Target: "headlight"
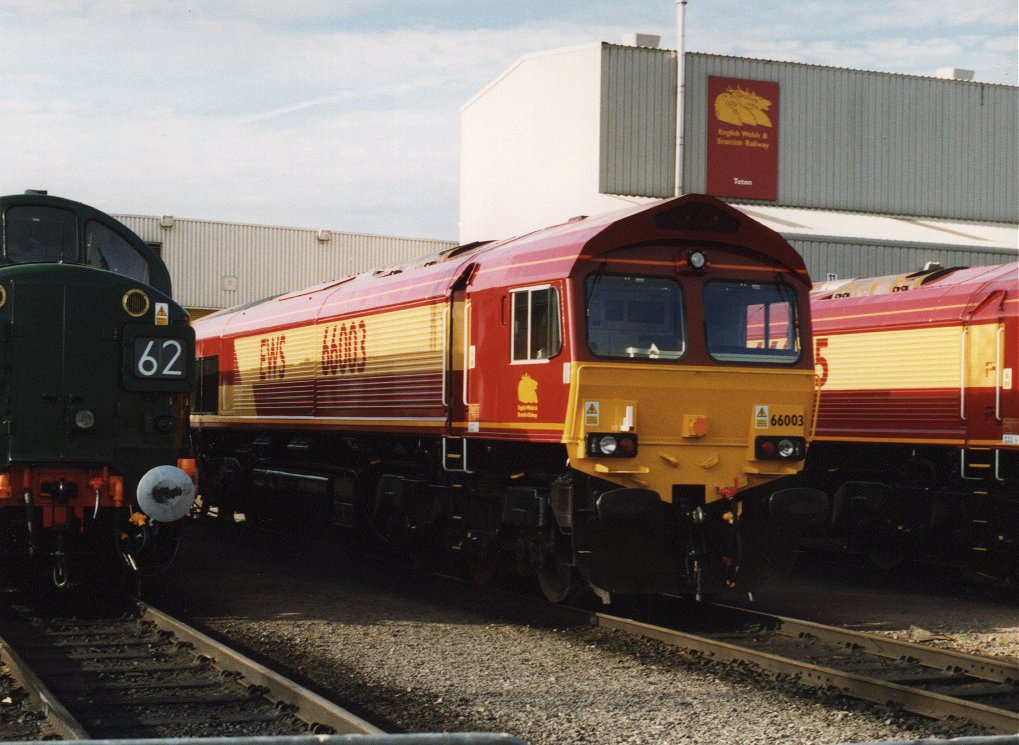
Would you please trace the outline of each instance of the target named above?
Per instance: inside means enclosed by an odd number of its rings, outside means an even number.
[[[167,434],[173,431],[175,423],[174,417],[164,415],[156,418],[155,423],[155,428],[158,433],[163,434]]]
[[[705,254],[703,252],[696,250],[691,250],[687,256],[687,263],[690,268],[696,271],[700,271],[704,269],[707,262]]]
[[[796,455],[797,449],[795,443],[788,439],[782,439],[778,444],[777,449],[779,457],[786,459],[790,458]]]
[[[127,313],[134,318],[138,318],[144,315],[148,310],[150,306],[150,301],[146,293],[139,289],[131,289],[124,293],[122,300],[122,306]]]
[[[635,433],[627,432],[617,433],[588,433],[586,437],[586,456],[591,457],[604,457],[623,458],[636,456],[638,440]]]
[[[92,428],[95,424],[95,416],[93,412],[87,409],[83,409],[76,412],[74,419],[75,425],[82,430],[87,430]]]

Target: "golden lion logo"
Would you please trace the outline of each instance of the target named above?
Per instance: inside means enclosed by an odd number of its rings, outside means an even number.
[[[719,94],[715,99],[714,108],[717,119],[728,124],[773,127],[772,122],[765,112],[772,107],[772,102],[752,92],[739,88],[735,89],[727,88],[726,92]]]
[[[537,392],[538,382],[533,379],[528,374],[524,374],[521,378],[518,384],[518,401],[523,404],[538,404],[538,399]]]

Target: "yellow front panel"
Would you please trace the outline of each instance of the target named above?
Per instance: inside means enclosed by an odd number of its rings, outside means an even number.
[[[572,372],[571,395],[564,438],[573,469],[625,486],[650,488],[670,502],[673,484],[704,484],[709,502],[719,497],[723,490],[738,489],[798,471],[803,461],[755,461],[753,446],[756,435],[805,437],[809,432],[814,380],[811,371],[796,370],[708,368],[630,364],[576,363]],[[633,458],[588,458],[584,450],[587,432],[616,432],[629,429],[638,435],[638,455]],[[623,389],[627,398],[617,397]]]

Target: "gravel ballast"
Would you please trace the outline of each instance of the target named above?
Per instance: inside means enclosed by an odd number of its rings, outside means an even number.
[[[534,745],[597,743],[674,743],[817,744],[986,734],[971,725],[931,720],[807,688],[748,668],[708,661],[662,644],[585,626],[542,627],[495,612],[472,600],[453,605],[423,578],[389,568],[374,568],[338,553],[301,547],[299,538],[257,537],[244,529],[209,521],[194,524],[175,570],[148,585],[151,604],[185,615],[306,682],[389,731],[498,731],[518,735]],[[783,605],[780,593],[758,600],[761,609],[805,618],[811,597],[819,622],[828,611],[848,625],[895,635],[922,628],[951,639],[952,616],[968,619],[965,632],[987,634],[989,651],[1007,655],[1019,648],[1014,609],[1006,603],[957,598],[905,597],[898,590],[884,600],[896,612],[882,612],[875,599],[881,591],[862,591],[868,599],[853,601],[854,589],[818,589],[816,579],[794,580],[796,601]]]

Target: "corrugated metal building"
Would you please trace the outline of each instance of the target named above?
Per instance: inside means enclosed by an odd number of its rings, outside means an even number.
[[[119,220],[150,244],[158,248],[170,271],[176,299],[197,316],[214,309],[229,307],[390,264],[398,263],[455,246],[454,242],[357,234],[331,231],[148,216],[116,215]]]
[[[947,265],[998,263],[1016,259],[1019,213],[1019,87],[692,53],[685,58],[681,160],[683,192],[711,192],[743,208],[784,235],[802,252],[815,279],[913,271],[931,260]],[[676,165],[677,53],[669,50],[602,43],[525,56],[461,108],[461,242],[513,235],[581,215],[599,214],[633,202],[674,194]],[[738,170],[763,154],[758,187]],[[735,97],[758,107],[756,115],[719,109]]]

